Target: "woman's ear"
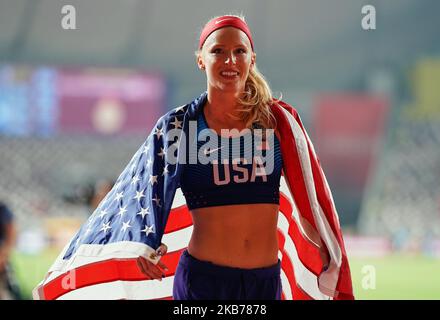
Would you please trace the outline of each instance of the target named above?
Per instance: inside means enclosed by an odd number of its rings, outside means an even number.
[[[205,66],[202,59],[201,55],[198,55],[197,58],[197,62],[199,69],[204,70],[205,68]]]
[[[251,58],[251,67],[253,67],[255,65],[256,61],[256,53],[253,52]]]

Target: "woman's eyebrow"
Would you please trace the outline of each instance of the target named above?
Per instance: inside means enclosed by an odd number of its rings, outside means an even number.
[[[227,45],[221,44],[214,44],[210,47],[212,48],[217,47],[224,47]],[[246,45],[244,44],[238,44],[232,47],[238,48],[236,47],[242,47],[246,48]]]

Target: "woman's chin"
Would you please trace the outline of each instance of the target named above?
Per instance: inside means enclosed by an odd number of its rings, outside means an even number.
[[[219,89],[226,92],[237,93],[242,92],[244,89],[243,85],[242,87],[238,82],[222,82],[217,86],[218,88]]]

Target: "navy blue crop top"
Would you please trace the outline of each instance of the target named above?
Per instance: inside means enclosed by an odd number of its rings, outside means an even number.
[[[282,159],[279,141],[274,133],[262,149],[261,139],[254,136],[251,131],[232,138],[227,138],[219,135],[213,130],[209,128],[202,107],[197,120],[197,150],[198,154],[196,163],[186,163],[183,170],[180,185],[189,209],[236,204],[263,203],[270,203],[279,204],[279,190],[282,165]],[[207,144],[211,139],[206,137],[207,129],[218,138],[217,147]],[[203,154],[210,157],[208,162],[201,163],[200,158]],[[229,145],[229,155],[226,149]]]

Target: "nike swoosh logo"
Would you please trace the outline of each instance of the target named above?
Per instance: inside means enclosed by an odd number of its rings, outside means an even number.
[[[221,19],[223,20],[219,20],[214,23],[217,24],[223,21],[227,21],[232,19]]]
[[[218,148],[207,150],[209,149],[204,149],[204,154],[207,155],[218,150],[223,148],[223,146]]]

